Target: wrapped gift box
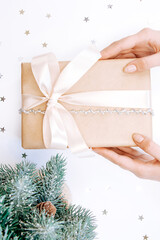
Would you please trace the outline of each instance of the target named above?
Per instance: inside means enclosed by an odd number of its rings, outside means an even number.
[[[79,129],[82,136],[89,147],[102,147],[125,146],[135,146],[131,136],[135,132],[146,135],[151,138],[152,134],[152,114],[138,114],[134,112],[129,114],[124,113],[120,114],[115,112],[111,113],[100,113],[94,112],[94,110],[105,110],[105,107],[92,107],[93,111],[88,114],[84,113],[90,108],[87,106],[81,106],[69,104],[63,102],[62,104],[72,115]],[[151,90],[150,71],[144,71],[144,72],[128,74],[123,72],[123,67],[133,59],[113,59],[111,60],[100,60],[95,63],[83,77],[64,94],[92,91],[117,90],[119,91],[124,90]],[[43,133],[42,128],[44,115],[40,113],[35,114],[33,113],[28,114],[22,113],[22,147],[28,149],[40,149],[45,148],[43,140]],[[43,96],[43,95],[38,86],[33,75],[30,63],[22,63],[21,67],[22,73],[22,94],[32,94],[38,96]],[[61,72],[68,63],[67,61],[59,62]],[[34,108],[35,110],[39,109],[44,110],[46,109],[46,103],[44,103]],[[114,109],[110,108],[108,109],[112,110]]]

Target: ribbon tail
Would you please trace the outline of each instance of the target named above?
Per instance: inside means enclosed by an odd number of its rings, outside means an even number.
[[[58,104],[58,110],[62,119],[65,119],[63,123],[64,123],[65,130],[67,134],[68,140],[68,144],[71,150],[71,152],[76,153],[80,153],[88,150],[89,149],[82,136],[80,132],[72,115],[60,104]]]
[[[87,106],[91,106],[112,107],[133,108],[150,108],[150,91],[148,90],[111,90],[105,91],[94,91],[77,93],[62,95],[59,99],[60,101],[75,105]]]
[[[47,108],[44,116],[43,123],[43,138],[44,144],[46,148],[62,149],[66,149],[68,144],[68,141],[65,129],[65,127],[62,120],[58,110],[55,105]]]

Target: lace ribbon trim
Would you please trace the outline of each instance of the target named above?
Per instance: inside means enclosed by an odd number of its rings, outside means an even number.
[[[120,114],[128,114],[126,115],[133,113],[139,114],[146,115],[148,114],[153,115],[153,110],[150,108],[144,109],[140,108],[142,109],[129,108],[131,109],[119,108],[114,108],[112,109],[106,108],[102,110],[103,109],[98,109],[92,110],[94,109],[90,108],[86,110],[78,109],[80,110],[76,110],[72,109],[68,111],[75,114],[86,114],[84,115],[91,114],[109,114],[115,113]],[[45,110],[38,109],[36,110],[33,109],[25,110],[23,108],[18,111],[21,113],[29,114],[31,113],[38,114],[36,113],[45,114]]]

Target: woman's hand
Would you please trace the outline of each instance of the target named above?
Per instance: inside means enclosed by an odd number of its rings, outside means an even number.
[[[137,176],[141,178],[155,180],[160,181],[160,146],[155,143],[148,138],[142,135],[138,134],[133,134],[133,139],[137,146],[144,150],[147,154],[140,153],[140,152],[132,148],[128,147],[106,148],[105,147],[101,148],[92,148],[95,152],[99,154],[108,159],[115,164],[119,165],[121,167],[126,170],[128,170],[135,174]]]
[[[155,66],[160,66],[160,31],[145,28],[136,34],[126,37],[118,41],[114,42],[110,45],[101,51],[102,59],[110,59],[117,58],[115,59],[126,58],[137,58],[133,60],[126,65],[123,70],[127,73],[132,73],[138,71],[143,71]],[[160,146],[150,140],[146,137],[139,134],[133,134],[133,139],[137,146],[149,154],[143,154],[136,150],[132,148],[128,147],[106,148],[92,148],[95,152],[101,155],[123,168],[132,172],[137,176],[142,178],[155,180],[160,181]]]
[[[153,30],[148,28],[146,28],[133,35],[124,38],[118,41],[114,42],[110,45],[101,51],[102,58],[100,59],[127,58],[138,58],[129,63],[124,67],[124,71],[127,73],[131,73],[137,71],[143,71],[151,68],[152,67],[160,65],[160,31]]]

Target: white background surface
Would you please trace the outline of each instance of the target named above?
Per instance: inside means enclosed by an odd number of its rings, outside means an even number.
[[[0,72],[3,76],[0,79],[0,97],[4,96],[6,99],[4,103],[0,101],[0,128],[5,127],[6,131],[0,134],[0,163],[14,164],[22,160],[22,153],[26,152],[28,160],[36,162],[38,166],[42,165],[53,155],[61,151],[51,150],[25,150],[21,148],[21,117],[18,112],[21,106],[21,94],[20,65],[22,61],[29,62],[33,56],[51,51],[54,52],[59,60],[70,60],[93,40],[98,48],[100,50],[112,42],[128,35],[135,33],[145,27],[149,27],[160,30],[160,19],[159,14],[160,6],[158,0],[129,0],[67,0],[26,0],[0,0]],[[98,239],[103,240],[144,240],[143,236],[147,235],[149,240],[160,240],[160,183],[147,180],[142,180],[112,164],[108,160],[96,155],[92,158],[77,158],[68,151],[62,151],[67,158],[67,183],[72,193],[73,203],[79,204],[86,208],[90,208],[97,217],[98,229]],[[154,138],[160,145],[160,134],[159,130],[160,114],[159,106],[160,98],[160,67],[152,69],[152,96],[153,108],[155,112],[153,123]],[[138,220],[138,215],[143,215],[144,219],[143,221]],[[101,214],[104,209],[109,212],[106,215]],[[24,35],[26,30],[31,31],[28,36]],[[43,48],[42,43],[48,43],[47,48]],[[22,9],[26,12],[22,15],[18,11]],[[85,22],[83,17],[88,17],[89,21]],[[108,8],[108,4],[112,4],[112,9]],[[52,14],[50,18],[45,17],[48,14]]]

